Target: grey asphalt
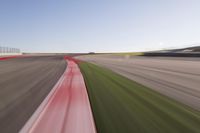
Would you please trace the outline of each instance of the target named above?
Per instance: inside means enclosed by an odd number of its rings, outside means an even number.
[[[138,56],[132,57],[127,56],[105,55],[89,55],[85,56],[80,56],[76,58],[93,63],[110,69],[128,78],[146,86],[156,91],[173,99],[193,108],[200,111],[200,58],[195,58],[161,57],[136,57]]]
[[[66,67],[66,62],[64,61],[62,56],[43,56],[38,57],[31,57],[19,58],[2,61],[0,61],[0,133],[17,133],[23,126],[44,99],[59,79],[63,73]]]

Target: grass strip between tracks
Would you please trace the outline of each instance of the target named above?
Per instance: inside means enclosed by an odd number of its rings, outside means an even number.
[[[109,70],[89,63],[81,62],[79,65],[85,80],[88,91],[91,104],[96,125],[98,133],[150,133],[200,133],[200,112],[192,109],[154,91],[148,88],[128,79]]]

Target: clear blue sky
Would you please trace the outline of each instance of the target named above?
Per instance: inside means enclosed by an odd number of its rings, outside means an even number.
[[[0,45],[20,48],[22,51],[31,52],[86,52],[93,51],[97,52],[138,51],[186,46],[200,42],[200,0],[0,0]]]

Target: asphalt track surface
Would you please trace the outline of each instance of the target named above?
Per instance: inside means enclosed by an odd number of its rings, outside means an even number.
[[[0,132],[5,133],[17,133],[24,125],[48,94],[57,82],[64,71],[66,67],[66,63],[62,56],[48,56],[42,57],[28,57],[12,59],[0,61]]]
[[[178,101],[195,109],[200,111],[200,58],[188,58],[158,57],[159,58],[153,57],[136,57],[105,55],[90,55],[86,56],[80,56],[76,58],[93,63],[110,69],[128,78],[144,85],[152,89],[169,97]]]
[[[78,66],[73,59],[70,60],[66,59],[68,65],[64,73],[57,83],[42,103],[37,110],[32,116],[20,132],[21,133],[96,133],[95,125],[94,122],[87,92],[83,77]]]

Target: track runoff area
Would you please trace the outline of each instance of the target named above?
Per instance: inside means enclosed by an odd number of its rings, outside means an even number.
[[[124,77],[109,70],[90,63],[77,61],[70,57],[64,57],[68,65],[60,79],[42,103],[25,125],[20,131],[22,133],[38,133],[42,132],[55,133],[110,133],[145,133],[149,132],[158,133],[200,133],[200,112],[156,92],[146,87]]]

